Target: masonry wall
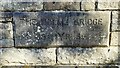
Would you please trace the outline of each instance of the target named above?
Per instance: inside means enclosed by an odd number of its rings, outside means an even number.
[[[0,66],[28,66],[26,67],[33,66],[73,66],[70,68],[73,68],[77,66],[96,66],[94,67],[103,66],[107,66],[112,65],[114,66],[119,65],[119,56],[120,34],[120,28],[119,19],[120,15],[119,11],[120,9],[120,5],[119,1],[115,2],[110,1],[106,2],[98,1],[91,0],[93,1],[85,0],[87,1],[75,2],[44,2],[42,3],[38,1],[38,2],[31,3],[33,2],[24,3],[26,2],[16,2],[8,1],[10,2],[1,1],[0,4]],[[67,23],[65,22],[72,23],[68,25],[70,26],[63,26],[66,24],[55,26],[55,22],[56,23],[61,23],[61,18],[63,22]],[[81,22],[82,19],[86,19],[88,22]],[[79,37],[75,34],[80,34],[80,39],[76,39]],[[76,23],[81,25],[73,25],[73,23]],[[68,38],[70,34],[70,39],[65,38],[68,36]],[[55,34],[58,33],[62,33],[62,35]],[[93,21],[89,22],[91,20]],[[64,32],[65,36],[63,34]],[[81,20],[76,20],[79,19]],[[43,37],[45,36],[46,38]]]

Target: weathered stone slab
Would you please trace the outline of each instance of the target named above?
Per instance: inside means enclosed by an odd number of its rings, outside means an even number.
[[[43,8],[43,3],[39,1],[35,2],[13,2],[13,10],[17,11],[18,10],[22,10],[31,11],[42,10]]]
[[[80,2],[44,2],[43,5],[43,9],[46,10],[80,10]]]
[[[113,11],[112,14],[112,31],[119,31],[120,29],[120,11]]]
[[[58,60],[57,58],[58,62],[56,63],[61,64],[63,64],[70,65],[68,64],[73,65],[71,64],[78,65],[92,65],[103,64],[107,64],[114,63],[114,64],[118,62],[116,62],[118,59],[118,49],[119,51],[118,47],[109,47],[101,48],[103,47],[99,48],[101,47],[97,48],[58,48],[57,53]]]
[[[119,2],[120,4],[119,0],[98,0],[98,9],[103,9],[101,10],[107,9],[111,9],[112,10],[116,9],[120,9],[120,7]]]
[[[55,52],[56,48],[41,49],[34,49],[36,48],[30,49],[24,49],[10,48],[1,48],[0,51],[0,64],[3,65],[24,65],[28,64],[33,65],[54,65],[56,62],[56,56]]]
[[[16,29],[16,34],[15,38],[16,42],[16,46],[21,46],[30,47],[30,46],[34,47],[53,46],[81,46],[85,47],[94,46],[106,46],[108,43],[109,29],[110,17],[110,13],[105,11],[99,12],[101,11],[93,11],[89,12],[35,12],[37,13],[30,12],[26,12],[14,13],[14,18],[13,18],[15,23]]]
[[[95,10],[95,1],[97,0],[83,0],[81,3],[81,10]]]
[[[116,46],[120,45],[120,32],[112,32],[111,35],[111,45],[116,45]]]

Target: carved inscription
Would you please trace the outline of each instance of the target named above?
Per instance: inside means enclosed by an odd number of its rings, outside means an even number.
[[[73,12],[39,12],[33,13],[24,12],[20,13],[15,13],[14,15],[14,19],[16,26],[16,45],[19,46],[36,46],[40,47],[45,46],[59,46],[57,45],[66,46],[94,46],[103,45],[107,45],[108,41],[107,42],[108,37],[108,33],[109,19],[109,13],[107,12]],[[108,19],[105,19],[105,17],[108,17]],[[107,16],[102,16],[105,15]],[[99,14],[101,13],[101,15]]]

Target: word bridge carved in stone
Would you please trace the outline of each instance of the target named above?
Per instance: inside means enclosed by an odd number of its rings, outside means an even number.
[[[48,11],[44,12],[17,12],[13,14],[13,19],[15,23],[15,43],[16,46],[34,47],[38,47],[53,46],[80,46],[84,47],[89,46],[107,46],[108,42],[109,31],[110,13],[106,11],[102,12],[98,11],[80,12],[73,11],[69,12],[53,12]]]

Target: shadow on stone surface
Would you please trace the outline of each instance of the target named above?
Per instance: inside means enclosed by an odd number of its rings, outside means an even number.
[[[118,12],[119,15],[118,15],[118,25],[119,26],[118,29],[120,29],[120,10]],[[120,60],[120,48],[118,52],[119,55],[118,55],[118,60]],[[120,35],[118,35],[118,43],[120,43],[119,40],[120,40]],[[120,0],[118,4],[119,5],[119,9],[120,9]],[[118,62],[119,62],[119,61]],[[120,64],[120,63],[119,64]]]

